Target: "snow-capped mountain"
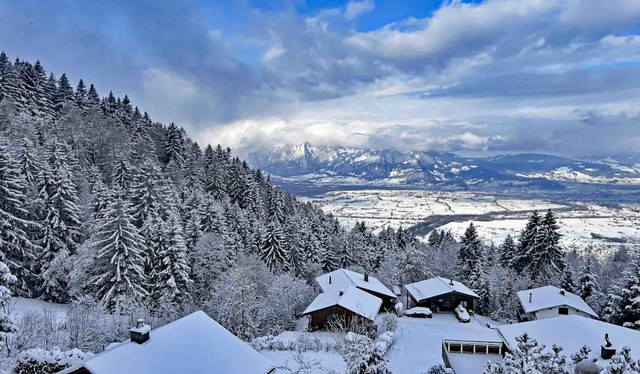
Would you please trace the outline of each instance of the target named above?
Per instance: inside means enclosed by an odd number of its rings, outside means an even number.
[[[452,153],[428,151],[399,151],[390,149],[380,150],[303,144],[299,145],[282,145],[253,152],[249,156],[250,163],[280,179],[291,181],[304,181],[316,183],[414,185],[418,184],[466,186],[487,184],[532,186],[547,189],[562,188],[561,182],[599,183],[632,185],[640,183],[640,165],[636,159],[628,158],[623,161],[611,158],[580,160],[542,154],[519,154],[480,158],[463,157]]]

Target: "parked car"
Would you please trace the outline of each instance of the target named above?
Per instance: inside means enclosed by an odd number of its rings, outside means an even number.
[[[432,312],[429,308],[425,307],[416,307],[408,309],[404,312],[405,316],[417,318],[432,318]]]
[[[459,321],[463,323],[467,323],[470,322],[470,315],[466,308],[461,305],[460,305],[455,309],[455,313]]]

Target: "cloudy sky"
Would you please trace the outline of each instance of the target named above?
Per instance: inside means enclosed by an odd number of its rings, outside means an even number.
[[[200,143],[221,143],[246,152],[262,145],[309,142],[319,144],[424,150],[446,150],[471,154],[542,152],[570,155],[640,151],[640,0],[489,0],[481,1],[319,0],[128,1],[0,1],[0,48],[12,57],[42,62],[48,70],[95,83],[100,93],[127,94],[156,120],[179,123]]]

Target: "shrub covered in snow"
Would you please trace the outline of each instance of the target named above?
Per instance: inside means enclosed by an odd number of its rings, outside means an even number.
[[[606,368],[606,374],[640,374],[640,361],[634,361],[630,354],[630,347],[626,346],[623,347],[621,352],[617,354],[612,357],[609,364]]]
[[[443,367],[445,366],[438,364],[440,365],[435,365],[430,368],[425,374],[445,374],[447,373],[445,368]]]
[[[345,346],[343,349],[342,355],[347,365],[347,374],[386,374],[390,373],[387,367],[386,360],[384,356],[388,347],[384,341],[376,341],[365,336],[349,333],[345,339]]]
[[[398,324],[397,317],[395,314],[389,313],[381,314],[379,326],[379,331],[380,333],[384,333],[390,331],[395,331],[397,328]]]
[[[19,354],[17,358],[17,364],[14,370],[15,374],[44,374],[55,373],[80,362],[93,356],[93,353],[86,353],[78,349],[73,349],[66,351],[62,351],[55,346],[52,350],[47,350],[39,348],[30,349]]]

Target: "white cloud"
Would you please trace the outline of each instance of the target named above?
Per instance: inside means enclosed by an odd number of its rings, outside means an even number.
[[[197,90],[194,82],[177,74],[170,71],[153,68],[148,68],[143,73],[143,86],[145,94],[156,98],[168,103],[171,102],[176,103],[187,102],[195,97]]]
[[[262,58],[263,62],[269,62],[278,58],[285,54],[287,50],[283,48],[278,46],[274,46],[274,47],[269,48],[265,53]]]
[[[360,1],[349,1],[345,9],[344,14],[344,18],[348,20],[352,20],[363,14],[368,13],[374,10],[375,6],[374,0],[364,0]]]

